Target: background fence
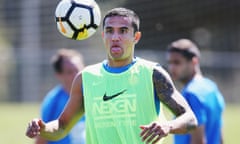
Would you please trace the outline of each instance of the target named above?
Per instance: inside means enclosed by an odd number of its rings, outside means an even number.
[[[204,74],[217,82],[227,102],[232,102],[239,103],[240,83],[240,20],[238,15],[240,12],[240,0],[200,0],[202,1],[189,0],[96,0],[100,7],[103,15],[108,10],[114,7],[126,7],[134,10],[140,15],[141,21],[141,29],[143,36],[140,42],[136,47],[136,55],[152,60],[156,61],[164,65],[166,64],[165,57],[165,51],[166,47],[170,42],[179,38],[189,38],[195,41],[201,49],[202,53],[201,65]],[[54,18],[54,13],[58,0],[0,0],[0,101],[12,101],[25,102],[40,101],[49,89],[51,89],[57,82],[53,76],[53,72],[49,63],[50,58],[57,49],[63,47],[76,49],[84,54],[85,64],[92,64],[105,59],[104,49],[100,33],[101,27],[94,36],[87,40],[83,41],[76,41],[64,38],[57,30]]]

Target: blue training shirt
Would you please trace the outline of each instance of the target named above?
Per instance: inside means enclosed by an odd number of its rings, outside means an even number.
[[[198,77],[196,76],[183,88],[182,93],[192,109],[198,121],[198,125],[205,125],[205,132],[206,136],[207,144],[220,144],[220,139],[222,124],[222,114],[225,106],[224,99],[217,86],[214,82],[204,77]],[[176,135],[174,136],[174,140],[175,144],[190,144],[190,134],[185,134],[183,135]]]
[[[41,114],[42,119],[44,122],[48,122],[54,120],[58,118],[62,112],[69,98],[69,97],[68,93],[64,91],[63,87],[60,85],[58,85],[49,92],[44,99],[42,103]],[[48,141],[48,144],[84,144],[85,142],[85,129],[84,125],[85,117],[84,117],[80,119],[80,120],[73,128],[67,136],[62,139],[58,141]]]

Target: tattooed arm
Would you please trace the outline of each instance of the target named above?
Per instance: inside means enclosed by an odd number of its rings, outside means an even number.
[[[172,125],[172,130],[169,132],[174,133],[185,133],[192,129],[196,127],[197,120],[196,119],[191,109],[183,97],[178,91],[173,84],[170,77],[169,76],[166,71],[165,71],[160,67],[158,67],[154,69],[153,74],[153,79],[155,90],[156,88],[157,95],[162,103],[166,105],[176,116],[176,119],[173,120],[168,123]]]
[[[170,133],[175,134],[181,134],[186,133],[193,129],[197,127],[197,121],[195,116],[188,104],[185,100],[184,98],[178,91],[173,84],[172,80],[168,74],[163,68],[158,66],[154,69],[153,74],[153,80],[154,88],[156,89],[157,95],[162,103],[166,106],[175,114],[176,118],[165,123],[153,122],[149,125],[141,126],[139,127],[143,130],[142,131],[140,135],[142,137],[142,141],[146,141],[148,143],[150,142],[155,143],[161,139],[161,138],[166,136]]]

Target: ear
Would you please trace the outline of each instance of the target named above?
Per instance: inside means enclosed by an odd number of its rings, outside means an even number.
[[[104,36],[104,32],[102,32],[102,39]]]
[[[192,60],[192,61],[194,65],[198,65],[199,63],[199,59],[197,57],[193,57]]]
[[[134,38],[135,36],[135,41],[137,44],[140,39],[141,37],[141,32],[140,31],[136,31],[138,32],[135,32]]]
[[[61,78],[61,74],[56,72],[55,71],[55,76],[59,81]]]

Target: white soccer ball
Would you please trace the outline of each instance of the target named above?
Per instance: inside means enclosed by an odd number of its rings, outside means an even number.
[[[71,39],[78,40],[83,40],[88,38],[94,34],[99,26],[101,21],[101,12],[99,7],[97,3],[93,0],[61,0],[58,4],[55,11],[55,15],[57,27],[58,31],[64,36]]]

